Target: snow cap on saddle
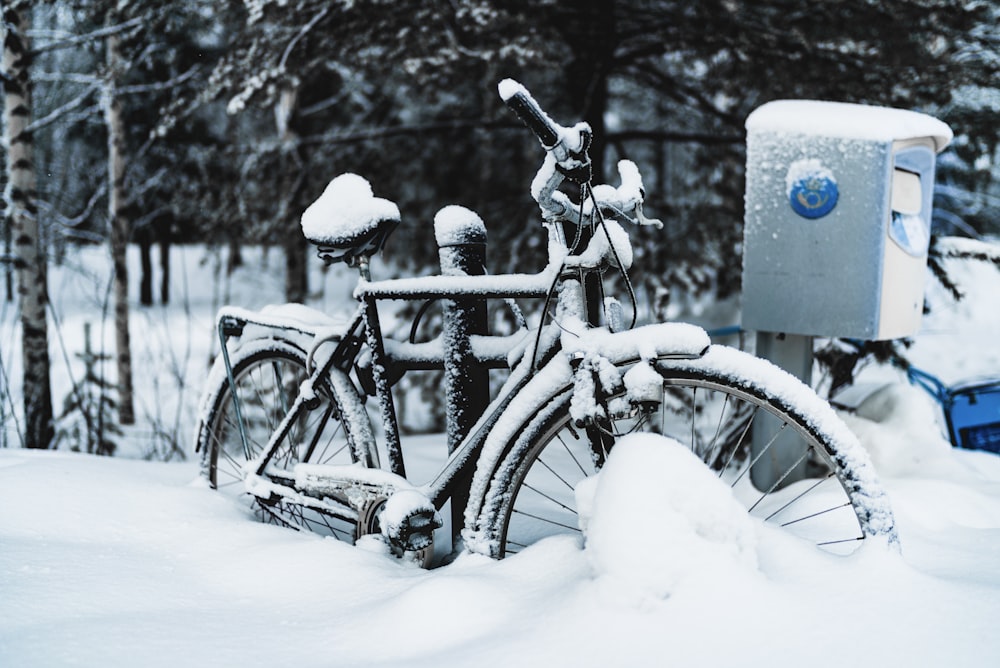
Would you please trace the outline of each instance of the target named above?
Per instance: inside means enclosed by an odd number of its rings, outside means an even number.
[[[342,260],[348,262],[357,256],[372,255],[380,250],[388,235],[401,220],[398,206],[390,200],[375,197],[368,181],[361,176],[351,173],[345,173],[332,180],[318,199],[306,209],[301,218],[302,231],[308,240],[319,247],[320,255],[326,263]]]

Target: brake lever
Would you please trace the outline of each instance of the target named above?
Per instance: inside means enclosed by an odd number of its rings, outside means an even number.
[[[661,220],[653,218],[647,218],[643,213],[641,203],[637,203],[634,210],[635,214],[635,219],[633,222],[640,226],[651,226],[657,229],[662,229],[664,225]]]

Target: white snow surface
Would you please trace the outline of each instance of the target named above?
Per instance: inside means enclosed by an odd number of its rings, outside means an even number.
[[[577,487],[576,492],[586,539],[584,549],[596,581],[616,590],[623,597],[649,602],[667,599],[692,581],[712,582],[714,578],[732,575],[753,578],[757,575],[757,531],[744,506],[736,500],[728,484],[724,483],[687,448],[672,439],[649,434],[632,434],[620,440],[600,475],[591,477]],[[636,518],[654,519],[648,527],[637,523]],[[657,508],[655,519],[648,511]]]
[[[344,173],[331,180],[319,198],[308,207],[301,217],[301,225],[304,236],[314,243],[343,243],[370,230],[379,222],[385,220],[400,220],[399,208],[394,202],[381,198],[375,197],[368,180],[356,174]]]
[[[749,115],[745,124],[748,131],[868,140],[889,142],[899,140],[927,137],[933,139],[937,151],[943,150],[953,138],[953,132],[947,124],[931,116],[910,110],[837,102],[810,100],[777,100],[762,105]]]
[[[842,666],[973,667],[997,665],[1000,650],[1000,456],[953,450],[941,435],[936,406],[892,369],[866,369],[866,380],[889,384],[863,402],[848,424],[870,455],[893,504],[902,548],[898,553],[875,541],[847,558],[828,555],[733,511],[730,493],[672,442],[640,436],[621,443],[601,474],[577,489],[588,527],[585,545],[571,538],[550,538],[502,562],[468,554],[433,572],[395,561],[381,553],[256,522],[225,496],[207,488],[191,451],[186,462],[161,463],[136,459],[144,433],[130,433],[113,459],[76,453],[0,450],[0,667],[86,666],[268,666],[658,666]],[[198,390],[205,379],[217,301],[176,287],[173,307],[133,312],[135,356],[151,372],[137,375],[140,415],[172,415],[175,403],[183,416],[181,443],[190,444]],[[1000,273],[985,265],[954,266],[966,299],[957,305],[930,283],[931,311],[911,351],[917,364],[951,382],[975,375],[1000,375]],[[91,249],[75,267],[53,268],[50,285],[74,365],[81,320],[95,319],[105,284],[100,278],[91,297],[82,279],[104,262],[103,249]],[[254,309],[275,301],[282,282],[280,258],[261,271],[260,258],[247,253],[248,266],[231,280],[229,301]],[[347,304],[353,284],[334,272],[319,274],[313,276],[323,311]],[[208,262],[193,262],[195,251],[179,249],[172,280],[200,287],[212,284]],[[7,374],[18,373],[9,344],[16,336],[12,312],[1,311],[0,349]],[[186,393],[172,392],[154,368],[173,360],[188,382]],[[445,446],[443,438],[426,437],[412,470]],[[65,389],[67,372],[54,361],[54,383]]]
[[[786,195],[790,196],[796,184],[813,179],[825,179],[832,183],[836,184],[836,179],[831,170],[825,167],[819,159],[804,159],[793,162],[789,167],[786,177]]]
[[[435,239],[439,246],[444,246],[466,243],[484,242],[486,238],[486,230],[484,222],[477,213],[465,207],[457,205],[449,205],[439,210],[434,217]]]

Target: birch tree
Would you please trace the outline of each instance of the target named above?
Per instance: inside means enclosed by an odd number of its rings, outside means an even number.
[[[40,242],[32,132],[29,128],[32,117],[31,51],[27,33],[30,23],[28,1],[3,2],[3,58],[5,143],[7,150],[6,171],[7,183],[4,195],[7,216],[12,230],[18,293],[21,303],[22,364],[23,368],[24,444],[31,448],[48,448],[54,436],[53,413],[50,387],[47,318],[46,256]]]
[[[116,357],[118,384],[118,402],[119,420],[121,424],[130,425],[135,423],[129,321],[127,247],[131,230],[130,221],[125,212],[126,201],[125,180],[125,135],[121,103],[117,88],[117,78],[120,74],[122,61],[120,49],[120,35],[113,34],[106,38],[108,77],[103,93],[103,103],[108,135],[108,170],[109,186],[108,209],[110,232],[109,236],[114,278],[114,313],[116,337]]]

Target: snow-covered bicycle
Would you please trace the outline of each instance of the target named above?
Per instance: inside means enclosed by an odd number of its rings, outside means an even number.
[[[373,195],[367,181],[353,174],[339,175],[302,217],[303,231],[327,262],[342,260],[359,270],[356,313],[342,322],[297,304],[253,312],[227,306],[217,317],[222,349],[210,376],[196,441],[210,485],[247,500],[261,519],[329,534],[351,541],[371,535],[394,552],[428,560],[441,511],[450,500],[457,547],[501,558],[551,534],[579,532],[573,487],[600,468],[618,437],[640,430],[660,433],[686,445],[730,484],[752,515],[833,550],[849,548],[874,535],[895,542],[894,516],[864,451],[827,403],[794,378],[762,360],[728,347],[712,345],[703,329],[679,322],[627,327],[615,302],[603,297],[600,278],[606,270],[628,271],[634,256],[624,224],[660,224],[642,215],[643,190],[639,170],[629,160],[618,163],[621,186],[591,185],[588,124],[563,127],[551,120],[522,86],[508,78],[499,85],[500,96],[541,141],[546,157],[531,186],[548,238],[548,264],[539,274],[470,275],[458,260],[445,260],[441,276],[371,281],[369,263],[400,219],[396,205]],[[450,457],[430,482],[417,486],[407,480],[392,387],[404,373],[444,368],[449,409],[464,426],[449,425]],[[387,300],[444,300],[455,308],[450,321],[466,318],[484,300],[530,298],[542,303],[534,323],[510,335],[492,335],[453,322],[433,341],[396,340],[382,335],[378,305]],[[442,250],[484,241],[481,219],[468,209],[447,206],[436,216],[435,231]],[[801,454],[761,489],[750,469],[771,458],[777,442],[787,450],[790,436]],[[481,411],[470,395],[483,391],[467,381],[484,369],[508,369],[510,374]],[[373,429],[366,398],[374,397],[380,428]],[[564,193],[578,185],[579,199]]]

